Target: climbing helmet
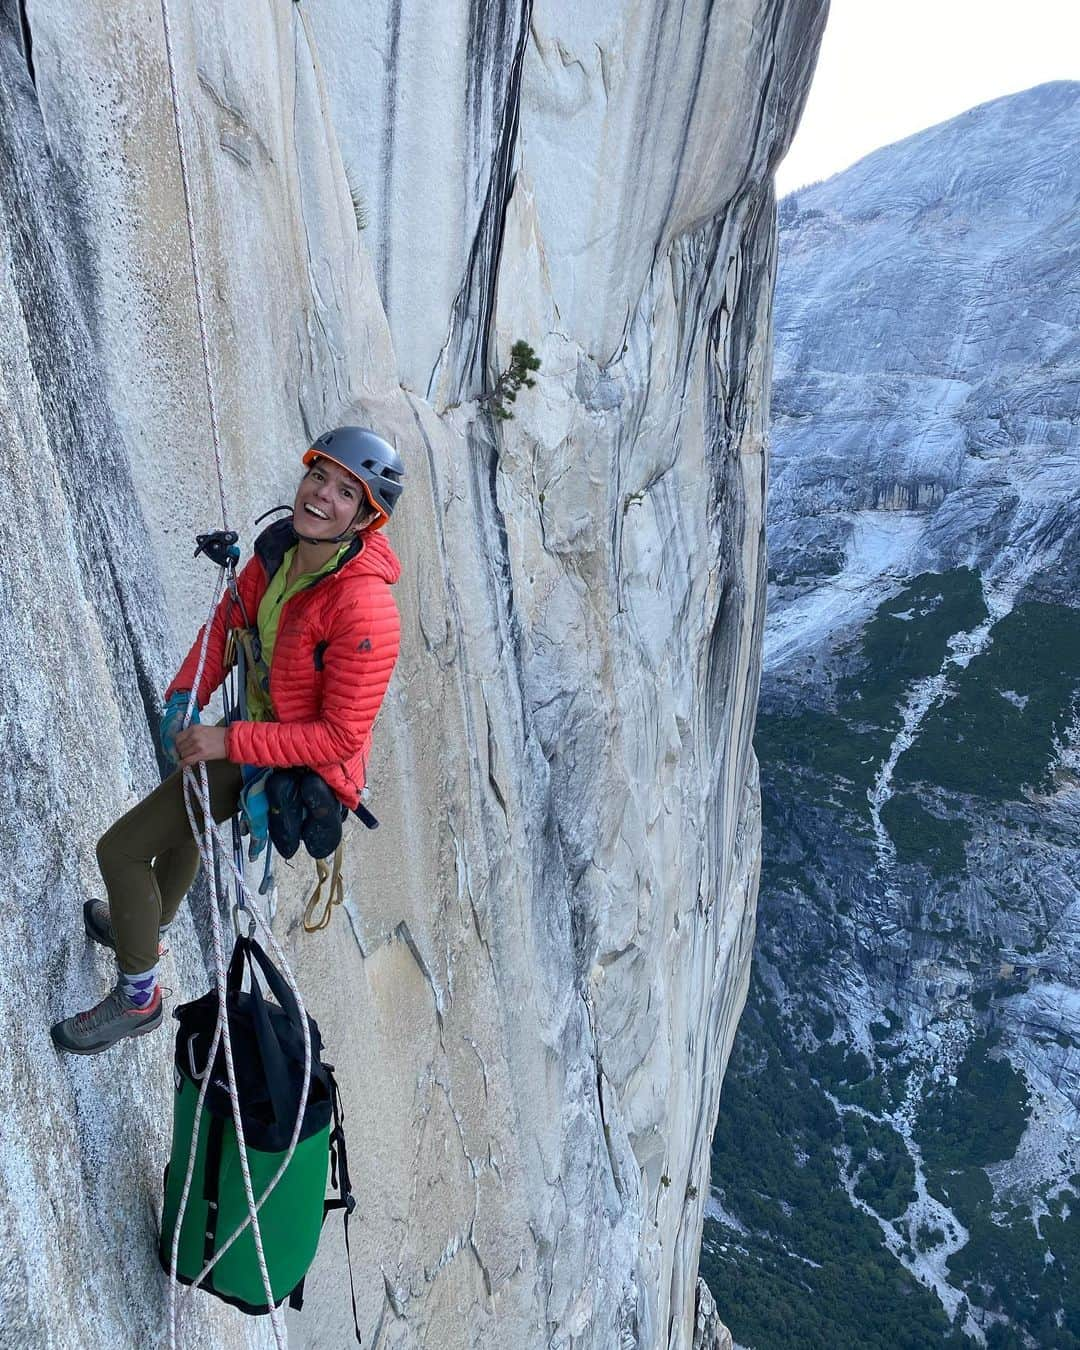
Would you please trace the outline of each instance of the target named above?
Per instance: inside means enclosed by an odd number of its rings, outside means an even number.
[[[370,504],[380,514],[369,528],[378,529],[385,525],[392,513],[403,488],[404,464],[396,450],[386,441],[370,430],[352,426],[344,426],[321,434],[303,456],[304,466],[319,458],[328,459],[360,481]]]

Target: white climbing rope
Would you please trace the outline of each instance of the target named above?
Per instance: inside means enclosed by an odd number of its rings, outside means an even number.
[[[230,860],[230,864],[254,919],[264,930],[299,1009],[305,1050],[304,1084],[289,1147],[277,1172],[256,1202],[251,1178],[236,1081],[226,1003],[226,975],[220,917],[221,900],[213,860],[214,837],[218,838],[221,857],[229,857],[212,815],[206,763],[200,761],[198,777],[191,768],[185,768],[182,780],[186,812],[212,891],[211,916],[219,1012],[197,1103],[186,1175],[175,1222],[170,1263],[169,1308],[170,1350],[176,1350],[176,1303],[179,1242],[194,1172],[199,1132],[211,1071],[220,1045],[224,1050],[228,1087],[249,1216],[207,1264],[190,1287],[197,1287],[228,1248],[250,1224],[264,1291],[278,1350],[287,1350],[287,1332],[275,1302],[264,1253],[258,1211],[285,1172],[295,1152],[306,1107],[311,1075],[311,1042],[306,1010],[284,953],[246,885],[241,870]],[[168,0],[160,0],[172,107],[183,190],[199,332],[223,525],[228,531],[229,522],[217,404],[212,373],[199,258],[180,101],[173,50]],[[183,720],[184,729],[190,725],[204,670],[213,618],[224,592],[226,569],[222,567],[204,630],[195,679]],[[202,814],[202,830],[196,822],[191,798],[197,792]]]
[[[187,158],[179,93],[173,54],[171,25],[167,0],[160,0],[174,124],[177,141],[190,253],[191,257],[198,326],[210,418],[212,438],[217,468],[218,484],[224,530],[229,530],[229,525],[217,405],[212,373],[198,249],[188,171]]]
[[[244,1188],[259,1268],[278,1350],[287,1350],[287,1334],[276,1307],[266,1262],[247,1154],[240,1104],[237,1090],[226,999],[226,972],[220,917],[220,895],[213,863],[213,823],[206,764],[200,761],[198,778],[190,767],[183,771],[183,789],[190,826],[211,886],[211,919],[218,998],[218,1013],[207,1066],[196,1107],[186,1174],[175,1221],[170,1259],[169,1314],[170,1350],[176,1350],[176,1274],[180,1240],[194,1171],[200,1127],[213,1064],[219,1048],[223,1043],[227,1082]],[[195,692],[200,686],[207,657],[212,620],[224,592],[224,568],[219,575],[207,621],[204,627],[196,673],[184,718],[185,727],[189,725],[195,705]],[[197,791],[203,816],[202,830],[196,825],[189,794]],[[297,1137],[306,1101],[310,1062],[308,1058],[305,1068],[305,1088],[294,1132]],[[207,1274],[205,1269],[191,1287],[196,1287]],[[306,1036],[306,1013],[302,1012]],[[271,1186],[259,1200],[264,1201]]]
[[[190,767],[183,774],[185,805],[193,834],[212,889],[211,917],[218,998],[218,1016],[196,1105],[186,1174],[174,1226],[170,1262],[169,1317],[171,1350],[176,1348],[176,1274],[180,1239],[194,1172],[200,1127],[206,1095],[219,1045],[223,1045],[227,1081],[249,1216],[218,1249],[187,1290],[189,1296],[250,1224],[252,1229],[258,1263],[278,1347],[287,1346],[287,1334],[274,1303],[257,1214],[292,1161],[301,1130],[309,1092],[312,1059],[309,1024],[304,1003],[284,953],[239,870],[229,856],[222,835],[211,814],[206,764],[200,761],[198,777]],[[216,838],[221,856],[227,859],[254,918],[265,933],[299,1009],[304,1043],[303,1087],[289,1144],[280,1166],[257,1201],[251,1179],[236,1082],[229,1024],[226,1015],[226,970],[220,920],[220,895],[213,863],[213,842]],[[224,568],[219,576],[204,629],[196,671],[184,721],[189,724],[195,704],[194,691],[200,687],[207,656],[212,620],[224,592]],[[193,811],[192,795],[196,793],[204,821],[201,832]]]
[[[250,891],[239,870],[228,856],[225,841],[218,826],[211,821],[212,833],[224,858],[242,887],[253,917],[264,933],[281,967],[281,971],[296,1001],[301,1016],[304,1047],[304,1083],[291,1137],[282,1163],[254,1205],[256,1214],[287,1170],[299,1140],[310,1087],[312,1056],[309,1024],[301,996],[284,953],[270,925],[256,906]],[[192,1288],[198,1285],[254,1220],[254,1214],[250,1214],[218,1249],[193,1283]],[[186,804],[193,827],[190,798],[186,795]],[[212,1065],[216,1047],[212,1048],[207,1064]],[[219,1024],[227,1032],[227,1021],[219,1018]],[[242,1167],[246,1168],[247,1157],[242,1152]],[[252,1199],[249,1181],[249,1207]],[[210,1078],[208,1072],[204,1077],[204,1084]]]

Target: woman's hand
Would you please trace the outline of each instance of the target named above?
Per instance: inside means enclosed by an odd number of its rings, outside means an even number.
[[[227,729],[223,727],[192,725],[185,730],[178,733],[175,738],[175,744],[181,768],[190,767],[202,761],[227,759]]]

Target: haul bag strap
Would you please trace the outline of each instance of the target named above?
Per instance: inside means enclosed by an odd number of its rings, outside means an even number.
[[[265,694],[269,695],[269,669],[263,657],[261,639],[257,629],[249,627],[238,627],[230,630],[229,637],[234,646],[242,653],[248,670],[253,673],[258,684]]]
[[[242,977],[242,965],[245,958],[252,969],[257,965],[271,994],[285,1012],[302,1038],[303,1024],[296,1000],[290,987],[259,943],[246,937],[239,937],[237,941],[230,967],[230,980],[239,962],[238,974]],[[235,986],[230,983],[229,988],[239,990],[239,978]]]
[[[354,1320],[354,1330],[357,1344],[362,1346],[362,1338],[358,1322],[358,1318],[355,1289],[353,1276],[349,1238],[349,1221],[351,1214],[351,1207],[346,1205],[343,1224],[348,1268],[349,1268],[351,1301]],[[354,1199],[351,1195],[348,1200],[355,1206]]]
[[[253,971],[249,1001],[265,1085],[273,1108],[276,1123],[280,1127],[286,1126],[295,1116],[297,1103],[288,1070],[287,1062],[271,1020],[262,992]]]
[[[299,1010],[291,991],[259,944],[252,939],[239,935],[235,944],[227,975],[227,995],[237,996],[241,991],[245,962],[251,970],[250,1004],[264,1077],[277,1124],[284,1125],[294,1117],[296,1102],[285,1055],[273,1027],[255,971],[257,965],[271,992],[301,1037],[303,1033]]]
[[[350,1280],[350,1288],[354,1321],[354,1333],[358,1345],[363,1345],[362,1336],[358,1322],[358,1313],[352,1267],[348,1228],[348,1224],[352,1209],[356,1203],[351,1194],[347,1200],[337,1199],[325,1201],[324,1217],[332,1211],[339,1209],[344,1209],[344,1233]],[[289,1298],[289,1308],[299,1312],[303,1309],[305,1277],[293,1289]]]
[[[344,1211],[343,1228],[349,1274],[355,1337],[358,1345],[362,1345],[362,1338],[359,1326],[349,1235],[349,1221],[356,1204],[355,1198],[352,1193],[348,1169],[342,1111],[339,1090],[330,1065],[329,1070],[334,1127],[330,1136],[331,1184],[338,1189],[340,1197],[324,1202],[324,1218],[329,1212],[340,1209]]]
[[[355,1338],[358,1345],[363,1345],[359,1324],[349,1237],[349,1221],[356,1203],[351,1191],[343,1126],[343,1116],[337,1084],[330,1066],[326,1066],[329,1070],[334,1126],[330,1136],[331,1184],[339,1190],[339,1196],[324,1202],[324,1220],[329,1213],[340,1209],[344,1211],[343,1225],[349,1274]],[[291,1292],[289,1298],[289,1307],[297,1312],[303,1308],[305,1279],[301,1279]]]

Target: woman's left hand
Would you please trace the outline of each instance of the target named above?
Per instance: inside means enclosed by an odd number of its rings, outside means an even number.
[[[223,727],[192,725],[176,735],[175,744],[181,768],[190,767],[202,761],[227,759],[227,730]]]

